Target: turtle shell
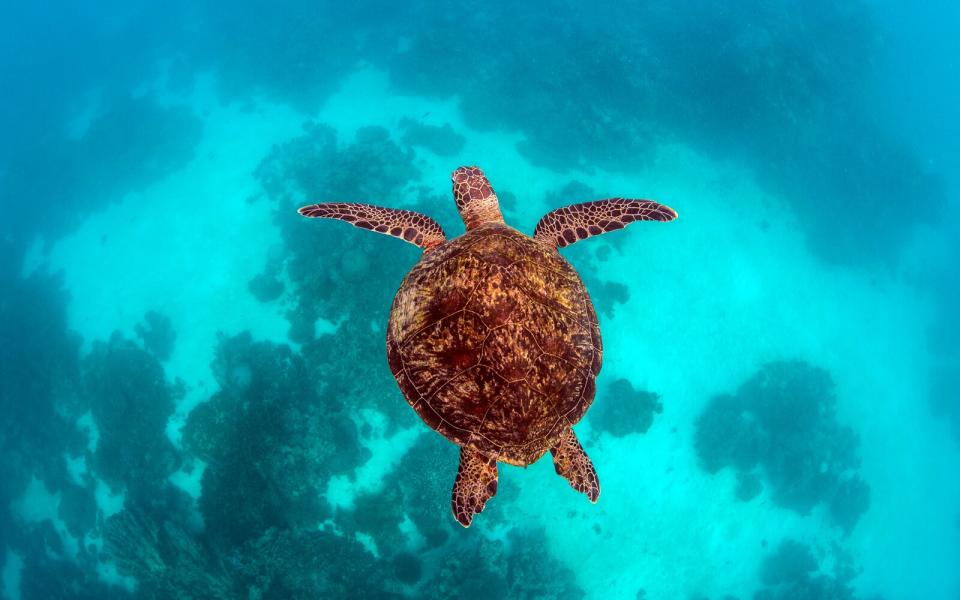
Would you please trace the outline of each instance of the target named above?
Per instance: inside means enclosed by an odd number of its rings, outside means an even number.
[[[602,347],[596,314],[586,290],[577,273],[558,252],[505,225],[487,223],[426,253],[404,280],[393,302],[387,333],[387,352],[391,370],[409,404],[428,425],[458,445],[476,448],[509,464],[526,465],[538,460],[552,445],[563,427],[578,422],[594,399],[596,377],[601,367]]]

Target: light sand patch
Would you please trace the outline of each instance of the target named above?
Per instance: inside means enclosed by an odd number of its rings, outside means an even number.
[[[88,218],[76,232],[55,242],[47,253],[51,270],[63,270],[71,298],[68,312],[70,327],[83,335],[86,350],[94,340],[107,340],[116,329],[136,340],[134,328],[148,310],[156,310],[170,317],[177,336],[173,355],[165,365],[169,380],[183,379],[189,391],[170,430],[173,439],[186,413],[217,390],[210,369],[218,331],[231,335],[250,329],[254,338],[286,343],[287,324],[282,314],[282,301],[263,306],[247,290],[248,281],[262,269],[270,249],[280,243],[279,233],[272,221],[272,207],[265,201],[250,201],[260,190],[252,173],[271,145],[297,134],[303,118],[279,106],[258,106],[255,112],[218,104],[209,81],[188,98],[183,98],[204,121],[203,138],[195,150],[195,159],[182,170]]]

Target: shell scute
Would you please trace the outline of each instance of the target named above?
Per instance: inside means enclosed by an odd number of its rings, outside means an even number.
[[[573,281],[563,272],[532,261],[524,261],[513,266],[510,272],[512,283],[522,290],[533,299],[541,303],[564,312],[584,318],[586,314],[584,303],[585,292],[581,283]]]
[[[409,338],[401,349],[403,357],[402,363],[406,374],[419,396],[430,398],[444,385],[459,373],[476,365],[480,362],[482,348],[488,329],[476,316],[468,312],[458,312],[428,326]]]
[[[490,406],[479,432],[483,436],[489,438],[506,447],[520,446],[529,441],[529,431],[541,418],[547,404],[524,381],[508,382],[501,380],[496,386],[497,396]]]
[[[500,326],[508,322],[519,304],[525,301],[522,291],[510,282],[501,269],[490,269],[488,276],[474,290],[466,307],[477,314],[486,325],[492,328]]]
[[[412,272],[399,290],[394,300],[389,328],[391,336],[400,343],[405,343],[407,338],[427,326],[464,308],[477,285],[484,280],[489,267],[468,253],[461,253],[447,260],[433,262]],[[443,282],[442,286],[436,283]]]
[[[518,306],[512,321],[534,329],[541,351],[545,354],[557,357],[580,369],[591,370],[594,353],[593,336],[589,324],[580,321],[568,314],[537,302],[528,302]]]
[[[521,325],[514,323],[510,323],[492,330],[484,342],[482,362],[491,368],[507,381],[515,381],[524,380],[541,352],[538,343],[532,334]]]
[[[482,365],[458,373],[445,382],[430,398],[424,400],[443,416],[444,420],[457,431],[453,435],[459,440],[467,440],[472,432],[479,428],[486,412],[489,401],[490,390],[482,384],[487,379]],[[457,410],[446,410],[451,406],[457,406]]]
[[[529,249],[517,241],[513,235],[496,233],[480,237],[469,246],[469,253],[485,263],[505,267],[527,258],[529,253]]]

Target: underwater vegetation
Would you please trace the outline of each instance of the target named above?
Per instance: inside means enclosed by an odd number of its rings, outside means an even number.
[[[778,505],[805,514],[818,504],[825,504],[833,521],[848,534],[854,528],[861,514],[870,507],[870,487],[855,473],[859,463],[857,434],[849,427],[839,424],[835,419],[836,403],[833,381],[827,371],[802,361],[785,361],[765,364],[732,395],[724,394],[713,397],[696,422],[695,446],[703,468],[711,474],[729,466],[736,470],[738,482],[736,494],[741,501],[750,501],[762,491],[764,484],[769,486],[771,499]]]

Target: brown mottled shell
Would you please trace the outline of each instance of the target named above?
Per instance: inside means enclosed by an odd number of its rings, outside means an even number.
[[[487,223],[426,253],[404,280],[394,300],[387,331],[387,351],[390,368],[408,402],[428,425],[458,445],[474,447],[510,464],[527,465],[537,460],[552,446],[562,428],[579,421],[594,398],[596,377],[601,367],[602,347],[596,315],[586,290],[574,269],[553,249],[505,225]]]

